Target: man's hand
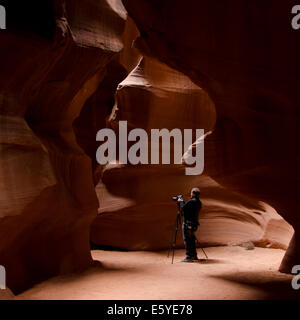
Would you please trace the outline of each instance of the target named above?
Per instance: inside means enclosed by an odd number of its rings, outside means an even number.
[[[182,198],[178,198],[177,202],[181,202],[184,201]]]

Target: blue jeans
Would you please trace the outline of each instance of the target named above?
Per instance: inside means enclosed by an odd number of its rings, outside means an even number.
[[[182,225],[182,230],[183,238],[186,250],[186,258],[188,259],[192,259],[197,257],[196,244],[196,240],[193,229],[189,229],[187,225],[184,222]]]

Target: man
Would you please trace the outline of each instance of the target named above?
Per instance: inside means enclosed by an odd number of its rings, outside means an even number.
[[[200,194],[200,190],[197,188],[193,188],[191,191],[191,199],[185,203],[181,197],[178,201],[183,212],[183,219],[182,230],[183,238],[186,249],[186,258],[181,262],[192,262],[198,260],[196,248],[196,239],[194,233],[197,229],[199,225],[198,218],[199,212],[202,207],[202,204],[199,198]]]

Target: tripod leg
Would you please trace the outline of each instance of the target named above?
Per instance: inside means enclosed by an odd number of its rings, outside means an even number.
[[[174,242],[176,242],[176,237],[177,237],[176,235],[177,231],[175,228],[174,234],[172,234],[171,243],[171,244],[168,250],[168,254],[167,256],[169,259],[170,253],[171,249],[173,252],[173,256],[174,254]],[[178,227],[174,227],[176,228]]]
[[[171,248],[172,250],[172,263],[173,265],[175,251],[176,243],[177,238],[178,228],[181,223],[181,210],[179,204],[178,206],[178,211],[176,221],[174,233],[174,237],[172,237],[171,241],[171,245],[168,251],[168,258],[169,256]]]
[[[172,250],[173,248],[172,257],[172,264],[173,264],[175,252],[176,243],[178,230],[178,217],[177,219],[176,228],[174,238],[173,246]]]
[[[207,260],[208,258],[208,257],[206,253],[202,247],[201,248],[203,252],[206,257]]]
[[[172,260],[172,264],[173,264],[175,252],[176,243],[178,231],[179,225],[181,224],[180,215],[180,211],[178,215],[177,214],[176,226],[174,239],[173,246]]]
[[[173,265],[175,251],[175,248],[173,246],[172,259],[172,263]]]
[[[208,258],[208,257],[206,253],[202,247],[200,247],[204,254],[206,258],[207,260]],[[199,242],[196,236],[195,237],[198,244],[199,244]]]
[[[171,251],[173,247],[174,241],[176,242],[175,237],[176,230],[177,228],[178,218],[176,218],[175,228],[174,229],[174,233],[172,235],[170,243],[171,243],[171,244],[168,250],[168,254],[167,256],[169,259],[170,254],[170,250]]]

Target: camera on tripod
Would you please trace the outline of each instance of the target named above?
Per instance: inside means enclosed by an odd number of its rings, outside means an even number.
[[[179,199],[183,200],[183,196],[181,195],[179,195],[172,198],[173,201],[178,201],[178,199]]]

